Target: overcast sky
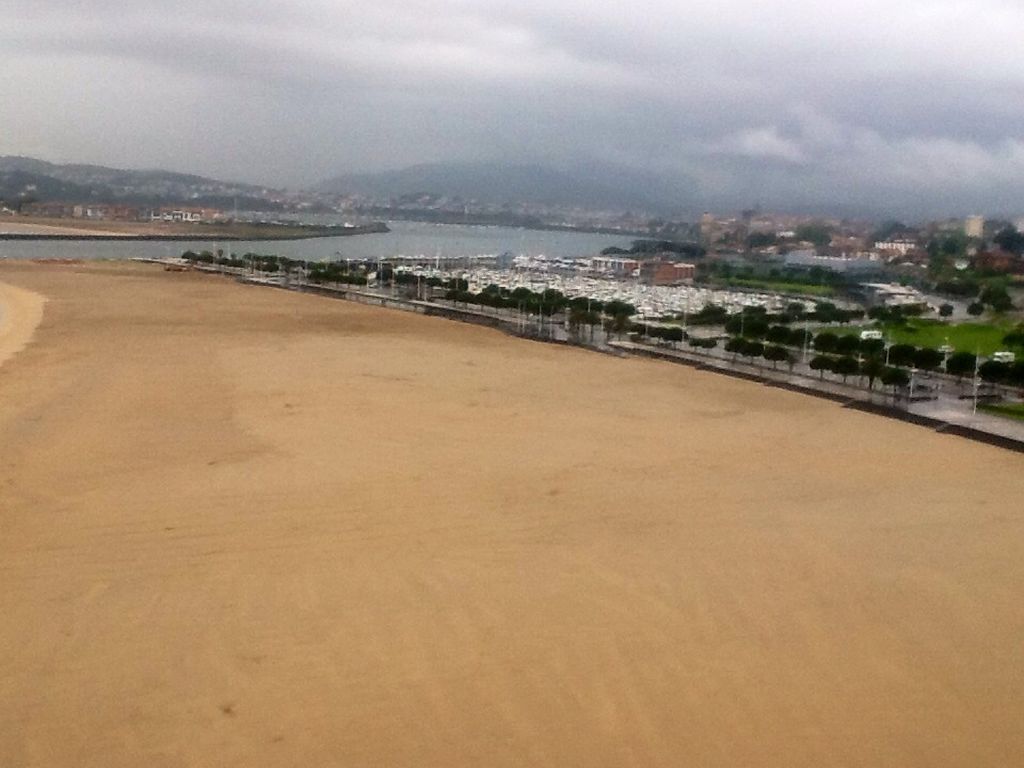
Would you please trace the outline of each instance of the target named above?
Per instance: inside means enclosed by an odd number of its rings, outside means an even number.
[[[665,172],[688,181],[698,199],[718,204],[893,206],[897,213],[1024,212],[1024,3],[1003,1],[860,0],[752,2],[748,0],[603,2],[599,0],[376,0],[372,3],[314,0],[243,2],[239,0],[92,2],[88,0],[0,0],[0,153],[129,167],[160,167],[260,183],[302,185],[344,172],[389,169],[417,163],[453,160],[570,163],[597,161]]]

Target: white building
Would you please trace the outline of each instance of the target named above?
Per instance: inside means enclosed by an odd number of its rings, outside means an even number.
[[[964,230],[966,235],[971,238],[982,238],[984,234],[985,217],[978,215],[968,216],[965,222]]]
[[[596,256],[591,259],[591,267],[595,273],[617,277],[626,277],[633,276],[640,265],[638,260],[604,256]]]
[[[879,251],[894,253],[903,256],[917,248],[917,243],[909,239],[890,239],[892,240],[881,241],[874,243],[874,248]]]
[[[912,287],[891,283],[863,283],[863,287],[868,293],[872,294],[877,302],[887,306],[918,306],[927,305],[927,300],[919,291]]]
[[[857,257],[851,258],[827,256],[820,256],[813,250],[806,249],[802,250],[794,250],[784,256],[784,263],[786,267],[794,267],[805,268],[818,267],[840,273],[879,270],[884,266],[884,262],[872,257]]]

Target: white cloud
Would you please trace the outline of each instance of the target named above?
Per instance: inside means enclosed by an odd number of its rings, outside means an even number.
[[[805,155],[797,143],[780,135],[776,126],[767,126],[740,131],[710,145],[707,150],[712,154],[725,153],[757,158],[780,160],[792,163],[804,163]]]

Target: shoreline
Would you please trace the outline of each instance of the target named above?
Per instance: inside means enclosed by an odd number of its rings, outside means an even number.
[[[9,233],[0,234],[0,241],[36,241],[129,242],[149,241],[154,242],[191,242],[211,240],[227,242],[276,242],[352,236],[364,234],[373,234],[377,232],[359,232],[339,233],[335,232],[292,236],[257,236],[223,235],[215,233],[201,233],[185,235],[162,235],[106,234],[102,235],[80,234],[43,234]]]
[[[42,320],[46,298],[39,294],[0,281],[0,367],[30,343],[38,326]]]
[[[60,220],[6,221],[0,218],[0,241],[94,241],[98,242],[125,241],[184,242],[214,239],[221,241],[287,241],[386,233],[390,231],[384,222],[352,226],[271,224],[257,223],[210,224],[174,226],[163,225],[151,226],[138,222],[115,222],[91,221],[64,223]]]

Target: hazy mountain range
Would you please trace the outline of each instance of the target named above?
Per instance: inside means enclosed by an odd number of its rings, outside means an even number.
[[[592,165],[558,169],[536,165],[507,165],[492,163],[439,163],[418,165],[400,170],[377,173],[342,175],[316,185],[317,190],[338,194],[351,194],[377,198],[400,198],[423,194],[429,194],[499,205],[529,203],[554,206],[619,211],[635,209],[667,213],[689,207],[692,201],[685,185],[650,174],[608,166]]]
[[[59,164],[21,156],[0,156],[0,201],[33,200],[75,202],[120,202],[140,204],[183,204],[202,205],[229,210],[302,210],[327,211],[332,197],[350,195],[363,197],[378,211],[396,203],[415,208],[418,197],[446,198],[450,204],[505,206],[513,212],[520,206],[545,206],[599,211],[644,213],[693,222],[704,209],[727,211],[734,207],[729,200],[705,197],[698,190],[698,185],[683,176],[630,169],[601,163],[582,163],[558,168],[535,164],[469,163],[434,163],[381,172],[338,175],[299,190],[286,190],[157,169],[134,170],[84,164]],[[852,216],[879,214],[885,211],[830,205],[824,198],[778,212]],[[753,189],[746,207],[758,207],[760,195]]]
[[[377,173],[340,175],[310,186],[306,191],[313,196],[353,195],[368,198],[379,204],[425,195],[481,204],[516,206],[526,204],[614,211],[638,210],[673,214],[686,209],[691,201],[686,185],[651,174],[607,166],[587,165],[558,169],[538,165],[485,163],[436,163]],[[83,164],[58,164],[26,157],[0,155],[0,199],[153,203],[168,202],[193,202],[229,208],[237,201],[240,208],[274,208],[285,196],[295,197],[294,192],[161,170],[130,170]]]
[[[273,190],[254,185],[216,180],[196,175],[178,173],[162,170],[130,170],[83,164],[58,164],[21,156],[0,156],[0,199],[8,201],[25,200],[80,202],[126,202],[148,204],[171,203],[188,203],[228,208],[236,203],[241,207],[273,207]]]

